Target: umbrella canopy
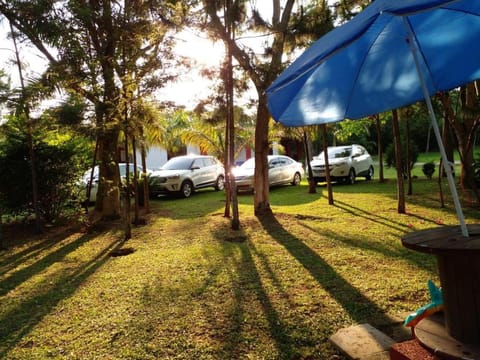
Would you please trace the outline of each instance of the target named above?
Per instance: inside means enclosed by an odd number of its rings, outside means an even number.
[[[273,117],[287,126],[299,126],[333,122],[345,119],[356,119],[413,103],[424,98],[422,87],[411,46],[418,52],[418,65],[429,95],[441,90],[449,90],[463,84],[480,78],[480,29],[480,1],[472,0],[376,0],[356,17],[322,37],[311,46],[278,77],[267,90],[268,106]]]
[[[352,20],[330,32],[312,45],[275,80],[266,92],[270,111],[274,119],[288,126],[299,126],[328,123],[346,119],[355,119],[408,105],[424,98],[427,104],[435,135],[439,144],[441,155],[463,235],[469,236],[453,178],[452,169],[447,158],[430,98],[436,92],[451,89],[480,78],[480,47],[476,45],[480,39],[480,0],[376,0]]]

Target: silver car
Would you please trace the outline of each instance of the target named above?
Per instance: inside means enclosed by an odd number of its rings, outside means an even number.
[[[356,177],[364,177],[368,180],[372,179],[374,175],[374,170],[372,158],[368,152],[363,146],[354,144],[355,145],[328,147],[328,159],[330,175],[332,181],[341,181],[350,184],[354,184]],[[326,181],[325,164],[325,155],[322,151],[318,157],[314,157],[310,164],[312,169],[314,183]]]
[[[268,169],[269,186],[290,184],[295,185],[300,184],[304,171],[302,164],[287,156],[281,155],[268,155]],[[254,191],[254,180],[255,160],[254,158],[250,158],[241,165],[233,170],[237,191]]]
[[[193,155],[186,155],[172,158],[163,165],[160,170],[154,171],[149,175],[149,191],[151,198],[162,194],[178,194],[186,198],[190,197],[195,190],[200,188],[213,187],[216,191],[224,190],[224,168],[221,162],[213,156]]]

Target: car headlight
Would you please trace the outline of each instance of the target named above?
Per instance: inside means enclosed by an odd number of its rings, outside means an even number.
[[[177,175],[173,175],[167,176],[167,180],[178,180],[180,179],[180,175],[176,174]]]
[[[347,166],[347,162],[345,161],[343,162],[341,162],[334,165],[336,167],[342,167]]]

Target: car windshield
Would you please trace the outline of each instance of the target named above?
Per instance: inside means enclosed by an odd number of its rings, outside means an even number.
[[[332,148],[328,148],[328,159],[342,158],[349,157],[351,154],[351,148],[347,147],[342,147],[338,148],[334,147]],[[321,152],[318,158],[320,160],[324,160],[324,152]]]
[[[171,159],[164,164],[161,169],[164,170],[187,170],[191,167],[193,160],[192,158],[184,157],[177,157]]]
[[[253,158],[251,158],[247,160],[242,164],[241,163],[240,168],[245,169],[254,169],[255,167],[255,159]]]

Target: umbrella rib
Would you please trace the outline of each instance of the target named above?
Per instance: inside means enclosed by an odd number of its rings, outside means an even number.
[[[426,68],[428,74],[428,78],[430,81],[432,85],[435,90],[439,90],[439,88],[435,82],[435,80],[432,74],[430,66],[425,57],[419,42],[416,35],[413,31],[410,31],[410,37],[409,39],[408,35],[406,39],[407,45],[409,41],[413,41],[415,44],[415,48],[417,49],[417,53],[421,56],[423,63],[423,64]],[[408,22],[408,26],[411,30],[412,26],[412,25],[408,16],[402,16],[403,20],[407,22]],[[408,28],[406,28],[406,29],[408,33]],[[425,75],[423,79],[426,79]]]

